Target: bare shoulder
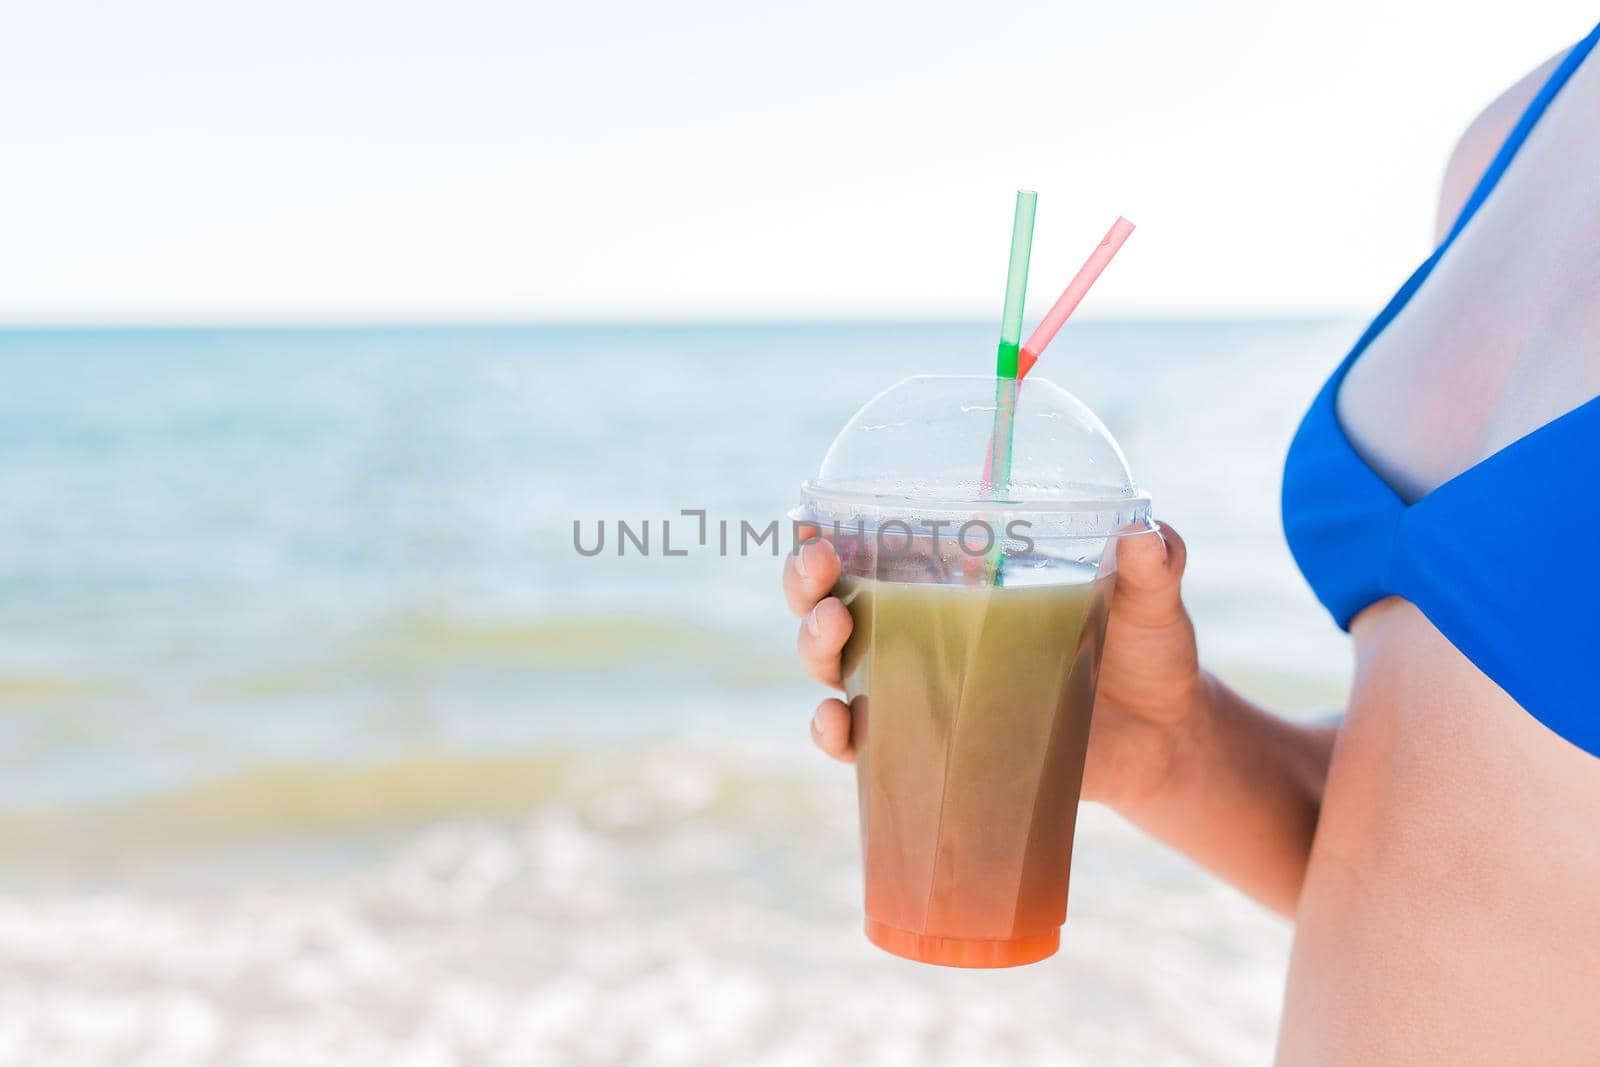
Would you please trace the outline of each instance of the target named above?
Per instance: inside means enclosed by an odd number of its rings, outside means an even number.
[[[1473,120],[1456,144],[1446,165],[1436,218],[1436,239],[1442,240],[1482,175],[1526,108],[1569,52],[1568,48],[1558,52],[1498,96]]]

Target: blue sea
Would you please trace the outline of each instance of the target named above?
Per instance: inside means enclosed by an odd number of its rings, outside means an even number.
[[[1046,964],[998,975],[937,971],[882,956],[861,938],[851,775],[809,751],[807,720],[821,693],[800,674],[770,543],[747,555],[718,551],[717,525],[779,521],[855,406],[907,374],[983,372],[995,344],[987,322],[811,325],[0,330],[0,1063],[967,1063],[1240,1063],[1269,1054],[1287,935],[1277,923],[1099,809],[1084,809],[1064,951]],[[1307,402],[1357,332],[1353,321],[1320,321],[1074,323],[1036,370],[1084,399],[1117,436],[1140,483],[1190,544],[1189,598],[1206,663],[1249,694],[1291,715],[1315,715],[1342,700],[1349,650],[1293,568],[1278,527],[1281,458]],[[650,552],[618,551],[617,521],[651,531]],[[609,541],[593,558],[574,551],[574,523],[588,545],[604,521]]]

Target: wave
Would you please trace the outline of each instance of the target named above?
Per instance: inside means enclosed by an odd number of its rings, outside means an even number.
[[[498,755],[421,754],[368,765],[285,763],[261,766],[133,800],[18,810],[0,814],[0,861],[28,866],[34,861],[117,862],[192,848],[254,840],[334,836],[409,827],[458,818],[519,818],[542,811],[562,811],[598,833],[645,837],[690,818],[721,826],[763,824],[774,833],[818,817],[813,789],[796,784],[815,781],[819,771],[794,757],[804,748],[793,740],[782,748],[722,741],[680,739],[623,746],[547,749]]]
[[[412,617],[391,630],[386,639],[371,650],[379,660],[389,655],[413,663],[419,657],[449,660],[479,657],[507,658],[544,666],[568,668],[601,668],[646,658],[673,657],[712,658],[740,639],[736,633],[650,616],[606,615],[578,615],[563,617],[502,621],[473,620],[447,616]]]
[[[645,614],[592,614],[561,617],[489,620],[442,615],[413,615],[346,640],[325,642],[318,660],[273,664],[272,648],[252,648],[252,659],[231,670],[227,664],[205,687],[205,695],[221,700],[267,698],[326,689],[346,678],[414,678],[418,673],[445,674],[456,671],[489,671],[526,676],[530,685],[567,679],[602,679],[615,684],[632,678],[689,676],[740,689],[792,684],[799,675],[787,642],[764,632],[683,622]]]
[[[85,679],[65,675],[37,672],[23,673],[0,673],[0,711],[12,706],[23,707],[78,695],[96,688],[95,684]]]
[[[339,849],[348,862],[288,869],[236,851],[203,868],[102,881],[76,873],[68,886],[0,889],[0,993],[7,1007],[0,1063],[84,1067],[139,1062],[209,1066],[326,1061],[357,1065],[549,1062],[594,1067],[732,1063],[762,1067],[817,1063],[890,1064],[1235,1064],[1269,1059],[1288,945],[1285,929],[1242,897],[1098,808],[1084,810],[1075,847],[1072,905],[1060,954],[1029,969],[977,973],[914,965],[874,950],[861,934],[861,885],[851,789],[838,775],[805,788],[825,817],[775,826],[765,816],[718,826],[690,793],[674,822],[649,833],[603,825],[578,808],[547,808],[524,819],[441,822]]]

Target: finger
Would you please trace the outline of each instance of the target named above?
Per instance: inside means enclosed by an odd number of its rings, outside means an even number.
[[[815,605],[800,623],[797,645],[800,657],[808,673],[825,684],[837,688],[842,685],[840,654],[854,627],[849,612],[837,597],[827,597]]]
[[[1164,530],[1158,526],[1155,530],[1120,536],[1116,547],[1118,588],[1130,592],[1139,592],[1164,586],[1171,580],[1167,570],[1168,549]]]
[[[810,727],[812,739],[823,752],[836,759],[849,763],[854,762],[856,754],[851,738],[852,715],[849,707],[839,698],[828,698],[821,702],[815,712]]]
[[[800,551],[789,556],[783,568],[783,589],[790,609],[796,616],[805,616],[832,588],[840,574],[839,560],[832,546],[824,541],[814,541],[801,547]]]
[[[1118,542],[1116,595],[1124,614],[1131,613],[1134,620],[1157,625],[1181,610],[1181,579],[1187,559],[1186,545],[1174,529],[1161,522],[1156,531],[1125,536]]]
[[[1187,557],[1187,545],[1178,532],[1167,523],[1158,521],[1158,525],[1166,550],[1166,569],[1174,580],[1181,580],[1186,567]]]

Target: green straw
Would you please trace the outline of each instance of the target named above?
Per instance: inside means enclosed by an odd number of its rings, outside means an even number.
[[[1001,378],[1016,378],[1026,289],[1037,196],[1033,190],[1018,190],[1016,197],[1012,239],[995,374]]]
[[[1018,390],[1018,359],[1037,195],[1033,190],[1019,190],[1016,197],[1011,248],[996,365],[996,393],[995,420],[991,443],[991,460],[986,475],[990,494],[999,495],[1009,492],[1015,404]],[[1002,584],[1003,552],[997,531],[985,561],[991,584]]]

